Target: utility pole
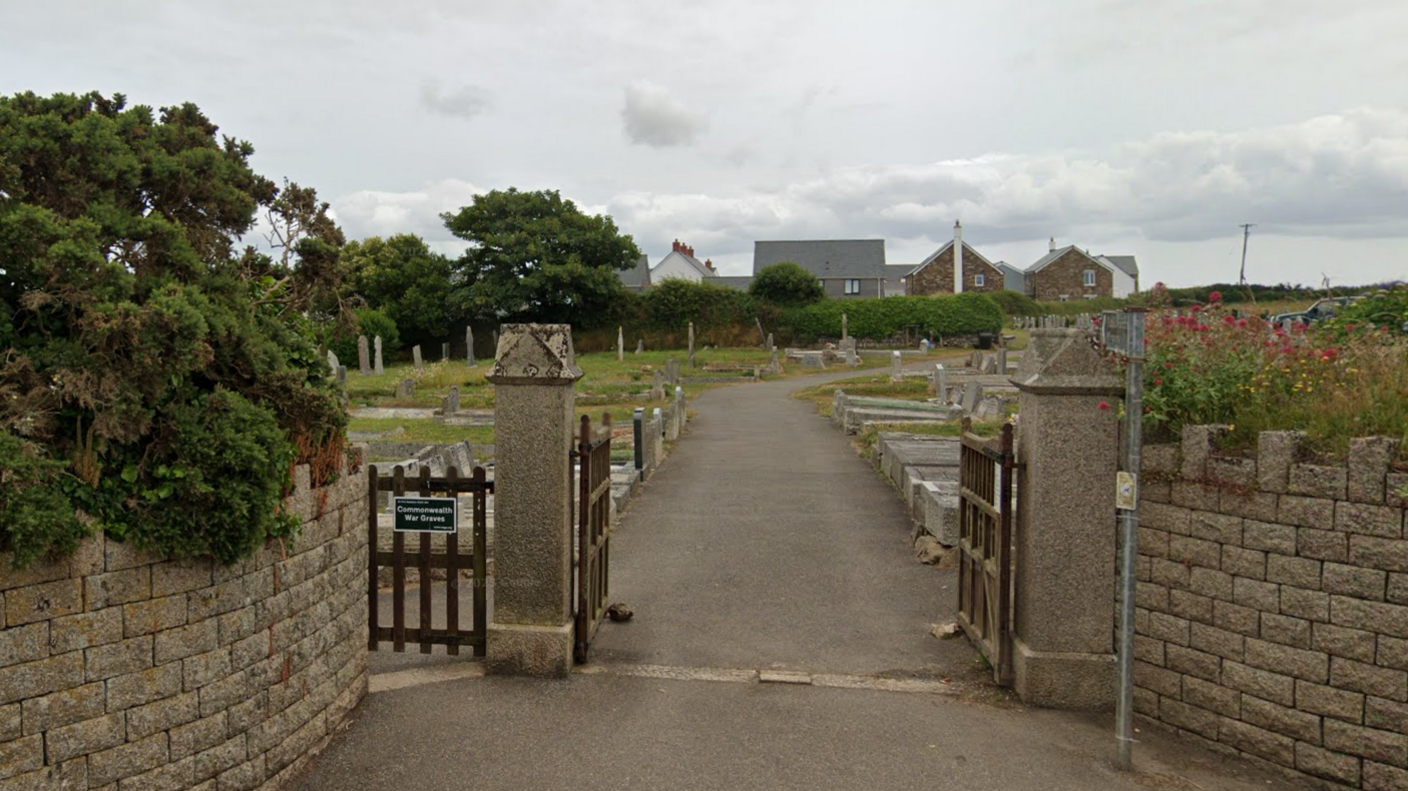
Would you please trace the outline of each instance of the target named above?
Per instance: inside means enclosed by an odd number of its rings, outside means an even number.
[[[1245,273],[1246,264],[1247,248],[1250,231],[1250,229],[1256,225],[1252,223],[1246,223],[1239,226],[1243,229],[1244,233],[1240,272],[1239,279],[1239,285],[1245,287],[1247,284]]]

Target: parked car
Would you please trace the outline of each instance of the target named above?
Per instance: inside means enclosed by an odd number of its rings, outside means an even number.
[[[1320,299],[1304,310],[1273,315],[1267,320],[1278,326],[1288,320],[1303,324],[1309,324],[1332,317],[1338,309],[1362,298],[1358,296],[1353,297],[1340,297]]]

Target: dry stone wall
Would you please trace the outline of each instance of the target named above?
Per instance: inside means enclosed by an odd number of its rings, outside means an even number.
[[[1215,426],[1186,430],[1181,444],[1144,449],[1135,646],[1136,708],[1142,714],[1207,741],[1277,765],[1353,787],[1383,791],[1408,789],[1408,546],[1403,492],[1408,475],[1393,468],[1397,442],[1380,439],[1355,440],[1346,463],[1325,465],[1301,462],[1296,433],[1262,433],[1255,458],[1221,458],[1211,452]]]
[[[272,542],[248,561],[225,567],[208,560],[167,560],[102,537],[88,539],[73,557],[18,570],[0,555],[0,791],[43,789],[198,789],[225,791],[279,787],[334,730],[366,692],[366,475],[350,471],[333,485],[313,490],[306,466],[296,469],[297,488],[286,504],[304,523],[299,537],[292,543]]]

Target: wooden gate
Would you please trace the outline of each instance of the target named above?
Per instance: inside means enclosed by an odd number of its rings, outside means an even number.
[[[1012,576],[1012,503],[1014,463],[1012,425],[1006,424],[997,440],[986,440],[965,430],[961,439],[960,462],[960,512],[959,623],[993,668],[995,682],[1006,687],[1013,683],[1012,654],[1013,597]]]
[[[485,656],[487,641],[487,498],[494,490],[494,482],[486,480],[485,468],[475,467],[471,478],[461,478],[452,466],[444,477],[431,477],[423,466],[419,477],[407,481],[403,467],[397,465],[389,478],[379,477],[377,466],[369,466],[368,573],[369,650],[376,651],[381,642],[392,642],[394,652],[404,652],[407,642],[419,644],[421,653],[428,654],[434,645],[444,645],[449,655],[458,655],[460,646],[472,646],[475,657]],[[389,492],[394,499],[411,493],[426,498],[456,498],[462,494],[472,494],[470,515],[459,515],[459,523],[472,520],[472,551],[462,552],[457,529],[444,532],[444,551],[432,552],[432,532],[419,532],[417,551],[406,550],[407,531],[393,530],[390,550],[382,550],[378,541],[378,493]],[[379,624],[378,577],[381,568],[392,568],[392,626]],[[444,628],[432,626],[432,568],[446,571]],[[419,571],[418,620],[416,627],[406,626],[406,571],[408,563]],[[472,621],[466,629],[461,627],[459,594],[466,581],[460,578],[463,571],[472,571]]]
[[[611,418],[607,413],[603,418],[600,438],[594,437],[590,418],[584,415],[581,420],[579,437],[571,457],[579,466],[579,495],[576,502],[578,529],[576,579],[575,660],[579,663],[586,663],[591,641],[606,612],[609,583],[611,468]]]

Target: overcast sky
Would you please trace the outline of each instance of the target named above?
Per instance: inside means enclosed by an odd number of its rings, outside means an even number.
[[[247,0],[221,3],[157,0],[7,2],[0,30],[0,92],[125,92],[133,103],[160,105],[192,100],[229,134],[254,143],[257,171],[314,187],[330,202],[350,238],[409,231],[456,251],[437,216],[492,188],[556,189],[590,211],[606,211],[657,262],[679,237],[731,275],[751,272],[752,243],[758,239],[884,238],[891,264],[916,263],[949,238],[959,218],[967,240],[989,258],[1025,266],[1046,252],[1048,237],[1098,253],[1136,254],[1145,286],[1236,280],[1243,222],[1253,222],[1247,274],[1253,281],[1349,284],[1408,277],[1408,3],[1391,0],[988,0],[981,2],[666,0],[460,0]]]

